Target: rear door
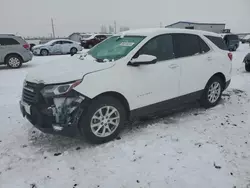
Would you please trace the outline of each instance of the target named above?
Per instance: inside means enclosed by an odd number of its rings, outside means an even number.
[[[9,37],[4,37],[0,38],[0,63],[3,63],[4,61],[5,56],[10,53],[17,53],[21,55],[23,53],[21,53],[22,51],[20,50],[25,50],[20,44],[17,40],[14,39]]]
[[[174,44],[176,61],[177,61],[181,68],[180,85],[180,95],[184,95],[193,93],[198,91],[203,90],[208,80],[212,75],[209,67],[209,63],[212,62],[213,57],[210,49],[206,43],[197,35],[189,34],[174,34]]]
[[[4,38],[0,38],[0,63],[3,63],[4,61],[5,51],[4,47],[5,49],[4,44]]]
[[[62,53],[65,54],[69,53],[71,48],[72,48],[73,44],[73,42],[69,41],[62,41]]]

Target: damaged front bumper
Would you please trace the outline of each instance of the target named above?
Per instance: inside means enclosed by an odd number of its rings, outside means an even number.
[[[72,91],[71,95],[43,99],[45,100],[36,101],[36,103],[30,103],[25,101],[23,96],[20,102],[20,108],[22,115],[28,119],[30,123],[32,123],[36,128],[45,133],[54,134],[58,134],[66,136],[70,136],[70,137],[79,135],[78,123],[82,114],[84,110],[84,105],[87,99],[76,92]]]

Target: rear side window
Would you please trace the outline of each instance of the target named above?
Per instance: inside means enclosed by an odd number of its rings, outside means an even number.
[[[173,34],[174,38],[175,55],[177,58],[184,57],[192,56],[201,52],[200,47],[200,39],[197,35],[187,34]]]
[[[174,58],[173,41],[172,36],[170,35],[160,35],[150,40],[140,49],[138,54],[135,55],[137,56],[143,54],[152,55],[157,57],[157,61],[162,61],[172,59]]]
[[[0,45],[16,45],[21,44],[19,42],[12,38],[0,38]]]
[[[72,44],[74,42],[68,41],[62,41],[62,44]]]
[[[229,40],[239,40],[238,36],[236,35],[227,35],[223,38],[227,38]]]
[[[206,35],[207,38],[212,42],[219,48],[223,50],[228,50],[226,45],[224,41],[221,37],[217,37],[211,36]]]

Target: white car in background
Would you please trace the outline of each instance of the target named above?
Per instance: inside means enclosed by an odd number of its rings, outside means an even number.
[[[44,56],[58,54],[67,54],[71,53],[72,54],[76,54],[77,52],[82,50],[82,48],[80,45],[80,43],[73,41],[65,39],[59,39],[55,40],[52,40],[44,44],[34,46],[32,50],[34,55],[40,55]]]
[[[230,85],[232,69],[232,53],[225,50],[225,44],[220,35],[209,32],[184,29],[176,29],[156,28],[128,31],[112,36],[100,43],[83,55],[66,57],[55,64],[44,65],[27,74],[24,84],[22,97],[20,104],[22,114],[38,129],[46,133],[69,135],[81,135],[93,143],[101,143],[109,141],[115,138],[127,120],[147,116],[154,115],[167,110],[172,110],[191,102],[199,101],[201,105],[207,108],[217,105],[221,98],[222,92]]]

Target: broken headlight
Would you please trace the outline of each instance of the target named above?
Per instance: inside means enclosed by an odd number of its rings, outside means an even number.
[[[56,85],[49,85],[44,87],[41,91],[42,95],[45,97],[52,97],[58,95],[66,94],[67,93],[77,86],[82,82],[82,80],[79,80],[75,81],[71,83]]]

